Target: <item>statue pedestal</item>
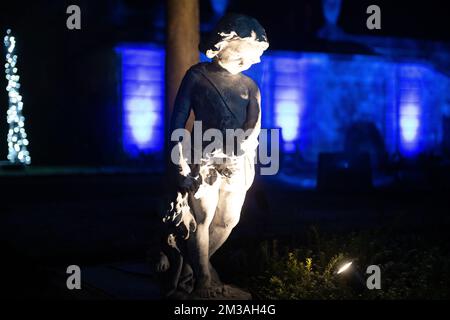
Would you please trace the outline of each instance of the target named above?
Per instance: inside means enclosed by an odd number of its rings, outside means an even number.
[[[229,285],[223,285],[226,289],[226,293],[217,293],[213,296],[209,297],[203,297],[199,296],[194,293],[188,294],[184,292],[178,291],[169,297],[172,300],[252,300],[252,297],[250,293],[239,288],[235,286]]]
[[[251,300],[252,298],[251,294],[237,287],[230,285],[225,285],[227,291],[226,294],[220,293],[221,294],[216,294],[216,296],[208,298],[204,298],[197,296],[193,293],[190,297],[190,299],[197,300]]]

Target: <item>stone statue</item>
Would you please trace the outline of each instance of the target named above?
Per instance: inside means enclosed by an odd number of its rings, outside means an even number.
[[[184,128],[191,110],[193,110],[196,121],[201,121],[201,129],[194,127],[191,138],[196,136],[195,130],[201,130],[199,137],[209,129],[219,130],[224,136],[223,149],[207,151],[203,140],[200,149],[183,150],[184,142],[172,141],[172,145],[179,157],[174,166],[177,187],[176,194],[164,219],[169,228],[163,240],[163,244],[157,270],[167,275],[165,295],[176,298],[198,298],[226,297],[234,287],[223,285],[210,262],[210,258],[224,243],[238,222],[247,191],[254,179],[254,162],[261,122],[259,89],[253,80],[241,73],[260,61],[260,57],[269,46],[264,28],[253,18],[236,14],[228,14],[220,20],[209,38],[198,47],[213,61],[194,65],[185,74],[177,95],[171,120],[170,132]],[[244,138],[230,144],[225,138],[228,129],[237,130],[245,130],[246,134]],[[199,163],[187,163],[185,155],[190,152],[200,154]],[[231,298],[239,298],[231,292]]]

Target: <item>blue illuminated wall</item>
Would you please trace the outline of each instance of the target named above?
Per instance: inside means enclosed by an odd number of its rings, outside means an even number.
[[[121,61],[121,89],[122,111],[122,138],[123,150],[132,157],[162,152],[164,147],[164,67],[165,55],[164,51],[161,47],[149,45],[143,46],[124,45],[116,48],[116,52],[120,55]]]
[[[446,97],[449,92],[443,87],[448,81],[447,77],[434,71],[431,67],[424,64],[410,63],[401,63],[397,69],[397,87],[398,96],[397,100],[399,132],[399,143],[401,153],[407,156],[415,155],[421,151],[428,150],[440,144],[442,137],[442,119]]]
[[[372,122],[383,138],[386,151],[390,154],[397,152],[407,157],[414,156],[420,153],[439,149],[442,138],[442,122],[443,108],[450,97],[448,77],[436,70],[432,64],[422,61],[394,61],[378,56],[354,55],[340,55],[320,53],[271,52],[266,57],[263,68],[267,74],[262,82],[263,112],[271,117],[264,122],[266,127],[282,127],[284,152],[299,152],[305,160],[316,163],[319,152],[334,152],[343,150],[346,132],[352,124],[360,122]]]
[[[379,56],[357,55],[342,55],[321,53],[268,52],[263,56],[260,64],[253,66],[247,73],[260,85],[262,97],[262,127],[271,128],[278,127],[282,129],[283,151],[300,153],[305,160],[312,163],[316,162],[319,152],[343,151],[346,131],[354,122],[372,122],[384,140],[386,151],[391,154],[398,152],[407,157],[439,148],[442,138],[442,120],[443,110],[449,98],[449,78],[424,61],[393,60]],[[124,150],[133,157],[141,153],[159,152],[163,149],[164,55],[162,48],[151,46],[140,47],[122,46],[117,49],[122,59],[123,142]]]

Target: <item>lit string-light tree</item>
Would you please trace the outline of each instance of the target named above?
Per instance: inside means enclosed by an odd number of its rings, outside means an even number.
[[[19,80],[20,76],[17,73],[17,69],[16,65],[17,61],[17,56],[14,52],[16,43],[15,38],[11,35],[11,31],[9,28],[5,37],[4,38],[4,44],[6,48],[6,61],[5,68],[6,78],[8,82],[6,89],[8,93],[9,101],[9,108],[7,112],[7,121],[9,125],[8,137],[7,137],[9,153],[7,157],[10,162],[14,164],[31,164],[31,158],[27,149],[29,142],[25,131],[24,124],[25,119],[22,113],[23,106],[22,97],[19,92],[20,85]]]

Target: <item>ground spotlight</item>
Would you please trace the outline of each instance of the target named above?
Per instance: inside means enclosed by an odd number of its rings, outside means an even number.
[[[351,266],[353,262],[354,261],[349,261],[351,262],[346,263],[339,268],[337,272],[337,274],[340,274],[348,270]]]
[[[341,265],[335,273],[340,278],[357,293],[361,293],[366,287],[364,279],[360,271],[354,261],[350,261]]]

